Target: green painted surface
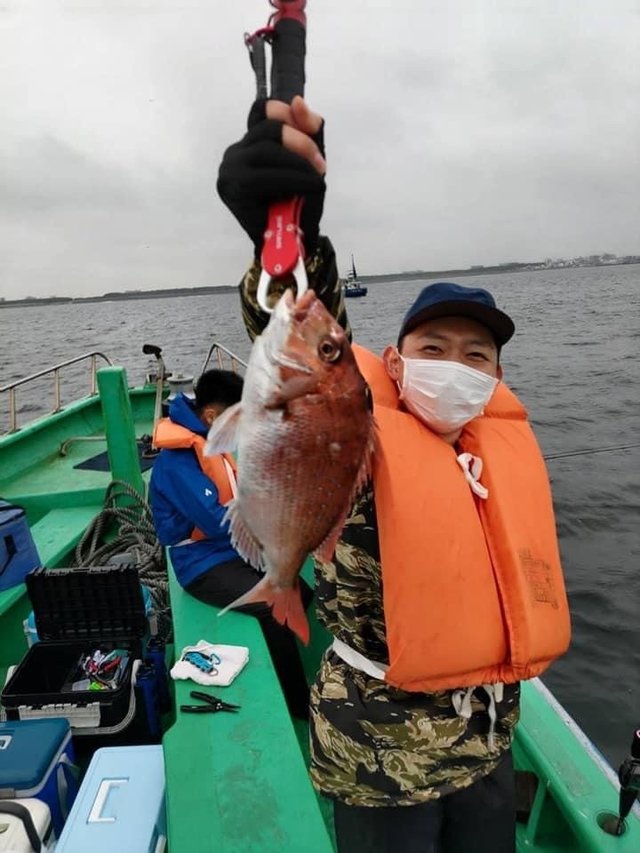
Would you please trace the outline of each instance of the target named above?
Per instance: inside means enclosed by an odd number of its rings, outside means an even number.
[[[25,585],[21,583],[17,586],[11,587],[0,592],[0,615],[6,612],[24,596],[26,589]]]
[[[332,637],[318,621],[315,604],[313,601],[307,613],[310,626],[310,643],[306,646],[299,644],[300,653],[309,684],[314,681],[319,668],[323,653],[332,641]],[[301,572],[302,577],[313,589],[315,585],[313,559],[307,558]]]
[[[317,619],[317,610],[313,601],[307,613],[310,625],[310,640],[307,646],[297,643],[299,648],[308,683],[311,685],[315,680],[320,664],[323,653],[331,642],[332,637]],[[310,749],[308,724],[302,721],[293,720],[300,747],[307,767],[310,762]],[[335,837],[333,817],[333,801],[320,795],[316,794],[317,800],[324,819],[325,824],[335,846]],[[313,559],[308,558],[303,567],[301,575],[311,587],[315,587]]]
[[[518,849],[550,852],[572,850],[581,853],[640,853],[640,821],[637,810],[633,810],[627,821],[627,832],[621,837],[610,836],[598,827],[597,817],[600,812],[618,813],[618,787],[607,778],[594,748],[563,712],[535,681],[522,684],[522,708],[521,721],[517,729],[514,751],[517,767],[534,772],[540,781],[532,816],[527,825],[518,827]]]
[[[103,430],[99,397],[93,396],[74,402],[57,413],[37,420],[25,426],[15,433],[0,436],[0,483],[4,494],[4,484],[22,477],[32,469],[37,469],[52,456],[58,455],[60,446],[64,441],[72,436],[95,434]]]
[[[249,646],[251,658],[245,669],[229,688],[215,688],[210,691],[242,706],[238,714],[192,715],[177,712],[177,721],[164,737],[170,853],[249,853],[254,850],[263,853],[329,853],[333,848],[312,788],[294,730],[257,621],[251,617],[230,613],[219,619],[215,608],[198,602],[183,591],[172,576],[171,587],[176,652],[200,639]],[[176,704],[192,703],[188,693],[195,686],[190,682],[176,682]]]
[[[100,398],[96,396],[72,404],[57,414],[36,421],[14,434],[0,436],[0,494],[25,506],[31,524],[51,509],[101,503],[111,476],[109,472],[74,469],[75,465],[107,450]],[[138,437],[151,432],[153,420],[153,393],[142,389],[129,393]],[[61,456],[61,447],[69,438],[77,439],[68,444],[66,455]],[[87,436],[103,436],[101,441],[85,441]]]
[[[72,553],[87,527],[102,510],[102,504],[94,505],[53,509],[31,528],[42,563],[49,568],[60,566],[71,557]]]
[[[124,368],[118,367],[109,367],[98,370],[97,377],[102,406],[109,461],[113,479],[126,482],[139,493],[144,493],[144,485],[138,458],[133,412],[129,396]],[[125,495],[118,499],[125,503],[130,500]]]

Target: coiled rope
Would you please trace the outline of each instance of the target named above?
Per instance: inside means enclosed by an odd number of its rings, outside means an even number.
[[[90,524],[77,545],[75,553],[76,564],[80,567],[102,566],[112,562],[116,556],[127,555],[127,562],[136,565],[141,583],[149,589],[158,623],[158,635],[166,642],[171,641],[172,625],[168,592],[167,566],[163,548],[157,538],[150,508],[145,498],[125,481],[113,480],[107,488],[104,501],[104,508]],[[129,499],[125,505],[118,505],[124,495]],[[109,535],[115,528],[115,537]]]

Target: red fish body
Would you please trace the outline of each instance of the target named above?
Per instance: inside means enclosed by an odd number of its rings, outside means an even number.
[[[305,643],[310,632],[298,588],[298,574],[307,555],[314,552],[319,558],[330,560],[356,491],[366,481],[374,429],[366,388],[345,333],[314,294],[308,291],[295,303],[290,290],[280,300],[265,331],[255,342],[247,368],[241,403],[225,411],[214,423],[208,437],[208,452],[216,453],[238,447],[238,495],[227,511],[233,545],[249,563],[265,571],[265,576],[254,589],[229,606],[233,607],[257,601],[268,601],[278,622],[287,623]]]

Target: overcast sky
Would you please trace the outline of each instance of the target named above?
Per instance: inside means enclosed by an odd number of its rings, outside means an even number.
[[[344,267],[352,250],[362,273],[455,267],[603,252],[640,254],[640,3],[620,0],[495,0],[308,0],[308,100],[327,120],[328,191],[323,228],[333,239]],[[241,35],[267,22],[267,0],[3,0],[0,4],[0,295],[5,297],[96,294],[112,290],[235,283],[249,258],[249,241],[215,194],[215,176],[224,148],[240,137],[255,89]]]

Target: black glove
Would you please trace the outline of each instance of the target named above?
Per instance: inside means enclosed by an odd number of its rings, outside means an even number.
[[[304,198],[301,214],[301,227],[303,231],[306,256],[313,254],[317,244],[326,188],[325,180],[306,159],[285,149],[281,143],[283,122],[266,119],[266,100],[259,100],[253,104],[248,117],[248,131],[242,139],[226,149],[219,171],[217,189],[223,202],[235,216],[254,244],[256,257],[260,256],[267,223],[268,209],[271,203],[299,196]],[[323,124],[318,133],[312,137],[324,156]]]

